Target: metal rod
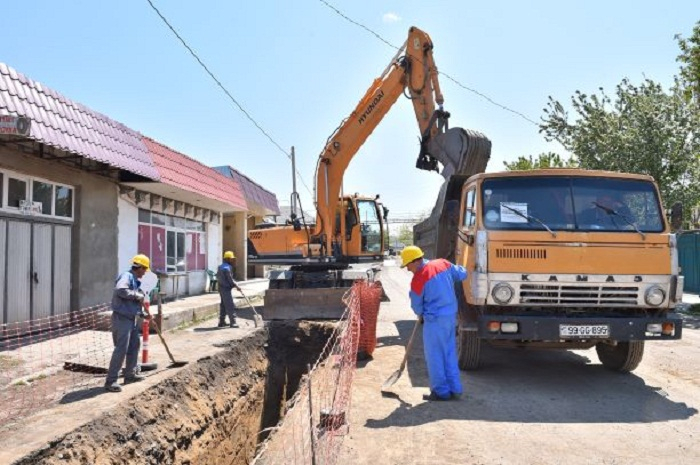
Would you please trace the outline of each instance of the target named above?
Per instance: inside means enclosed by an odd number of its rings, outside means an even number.
[[[311,368],[309,364],[307,364],[307,378],[309,397],[309,422],[311,438],[310,444],[311,448],[311,455],[312,465],[316,465],[315,440],[314,433],[313,420],[312,393],[311,372]]]
[[[296,207],[297,190],[296,183],[296,174],[295,153],[295,149],[293,145],[291,148],[292,174],[292,196],[291,213],[295,215],[297,214]]]

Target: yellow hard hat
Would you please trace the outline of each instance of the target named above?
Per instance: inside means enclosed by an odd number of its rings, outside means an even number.
[[[147,271],[150,267],[150,261],[148,257],[146,255],[142,254],[137,254],[139,255],[134,256],[131,262],[133,266],[139,266],[144,267]]]
[[[424,256],[423,251],[419,247],[415,246],[407,246],[401,251],[401,255],[402,263],[401,268],[406,266],[415,260]]]
[[[226,251],[223,256],[224,259],[232,259],[236,257],[232,251]]]

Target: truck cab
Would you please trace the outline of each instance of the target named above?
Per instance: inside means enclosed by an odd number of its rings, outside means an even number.
[[[682,297],[683,279],[679,274],[676,238],[667,224],[656,184],[650,176],[572,169],[548,169],[479,174],[469,178],[462,187],[454,253],[455,262],[468,268],[469,277],[457,292],[460,303],[458,330],[459,363],[462,369],[478,368],[482,342],[501,347],[572,349],[595,348],[603,365],[613,370],[626,372],[635,369],[642,360],[645,340],[681,339],[682,320],[673,310]]]

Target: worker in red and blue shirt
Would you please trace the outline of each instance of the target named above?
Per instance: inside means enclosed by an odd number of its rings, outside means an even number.
[[[461,383],[456,350],[456,317],[458,306],[455,290],[455,283],[460,282],[467,278],[467,272],[464,267],[455,265],[444,259],[426,260],[422,250],[416,246],[408,246],[401,251],[402,268],[407,268],[413,275],[409,296],[412,308],[424,326],[423,331],[424,351],[430,383],[430,394],[423,397],[427,400],[439,400],[460,399],[463,391]]]

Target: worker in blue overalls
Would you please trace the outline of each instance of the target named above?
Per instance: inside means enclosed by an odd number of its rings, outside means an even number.
[[[218,327],[226,327],[226,316],[228,315],[230,328],[235,328],[239,327],[236,321],[235,307],[232,294],[232,289],[236,289],[240,292],[241,290],[233,278],[233,268],[235,257],[233,251],[225,251],[222,264],[217,269],[218,290],[220,295],[220,307]]]
[[[461,398],[463,392],[461,383],[457,357],[455,331],[458,306],[454,288],[455,283],[463,281],[468,275],[464,267],[455,265],[444,259],[426,260],[422,250],[416,246],[407,246],[401,252],[402,268],[407,268],[413,275],[409,295],[412,308],[424,326],[423,331],[424,351],[430,383],[430,395],[423,396],[425,400],[437,401]]]
[[[120,370],[125,361],[124,376],[125,384],[142,380],[145,378],[138,374],[138,354],[140,346],[138,317],[149,317],[143,310],[143,302],[146,297],[145,292],[140,288],[141,284],[140,280],[149,269],[150,261],[146,255],[138,254],[131,261],[130,269],[120,274],[116,281],[111,304],[112,312],[112,334],[114,345],[114,350],[110,362],[104,389],[110,392],[119,392],[123,389],[117,382]]]

